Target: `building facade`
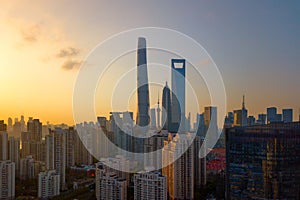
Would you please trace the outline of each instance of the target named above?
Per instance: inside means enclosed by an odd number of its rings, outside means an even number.
[[[134,200],[148,199],[163,200],[167,200],[167,179],[164,175],[163,177],[159,172],[139,172],[134,175]]]
[[[173,200],[177,200],[181,199],[183,200],[194,199],[194,176],[195,178],[194,169],[194,152],[192,143],[193,139],[192,135],[188,133],[181,134],[177,134],[171,141],[165,143],[163,150],[163,166],[166,166],[162,170],[162,175],[167,177],[168,189],[168,193],[169,199]]]
[[[127,183],[126,179],[118,177],[116,173],[109,171],[107,171],[104,167],[102,163],[97,163],[96,168],[96,176],[95,180],[96,182],[95,186],[96,198],[98,200],[126,200],[127,198]]]
[[[300,199],[300,122],[296,123],[278,123],[265,125],[261,125],[249,127],[237,127],[226,130],[226,191],[227,199]]]
[[[10,161],[0,161],[0,199],[4,199],[13,200],[15,197],[15,163],[14,163]]]
[[[39,173],[38,180],[38,197],[42,199],[47,199],[56,196],[60,194],[60,176],[57,174],[56,174],[55,170],[52,170],[48,171]]]

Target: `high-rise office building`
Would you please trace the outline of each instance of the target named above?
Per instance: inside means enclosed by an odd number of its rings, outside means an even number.
[[[234,116],[233,112],[228,112],[228,113],[225,118],[224,124],[224,128],[229,128],[233,126],[234,122]]]
[[[194,199],[194,152],[192,143],[193,141],[192,135],[189,132],[188,134],[184,133],[185,134],[177,134],[169,143],[165,140],[165,145],[163,149],[163,166],[167,166],[162,169],[162,175],[167,177],[169,199],[173,200],[178,199]]]
[[[27,131],[30,132],[30,137],[32,141],[36,141],[37,142],[42,140],[42,123],[38,120],[40,119],[35,119],[29,118],[27,125]]]
[[[245,96],[243,96],[242,109],[238,110],[235,110],[234,113],[234,126],[247,126],[248,124],[248,112],[245,106]]]
[[[11,200],[15,199],[15,163],[14,163],[10,161],[0,161],[0,199],[5,199]]]
[[[95,188],[96,196],[97,200],[126,200],[127,198],[127,183],[126,179],[118,177],[116,173],[110,171],[106,171],[102,163],[100,162],[96,164],[96,174],[95,183],[96,181]]]
[[[163,88],[162,105],[163,110],[162,111],[162,120],[161,124],[164,130],[170,130],[172,122],[171,116],[172,118],[171,101],[171,93],[167,83],[166,81],[166,84],[164,88]]]
[[[284,119],[282,119],[284,123],[288,123],[293,121],[293,109],[283,109],[282,112],[282,118]]]
[[[167,179],[164,175],[163,177],[159,172],[151,172],[144,171],[134,174],[134,200],[148,199],[163,200],[167,200]]]
[[[281,114],[277,114],[277,108],[275,107],[269,107],[271,108],[267,108],[267,123],[281,122],[282,120],[282,116]]]
[[[186,96],[185,82],[186,66],[185,59],[172,59],[171,61],[172,73],[171,71],[172,87],[172,121],[173,125],[172,125],[174,129],[180,128],[179,132],[180,131],[185,131],[185,122],[186,118],[185,113],[185,94]]]
[[[8,159],[8,135],[6,131],[0,131],[0,161],[4,160],[2,161],[4,161]]]
[[[148,82],[147,61],[147,56],[146,39],[141,37],[138,40],[137,61],[137,81],[138,99],[137,97],[138,103],[137,124],[142,127],[148,125],[150,121],[149,112],[149,89]]]
[[[217,141],[219,135],[217,121],[217,107],[209,106],[204,108],[204,119],[205,131],[207,135],[208,139],[209,140],[213,141]]]
[[[204,116],[204,113],[200,114],[197,113],[196,117],[196,121],[194,129],[195,129],[197,135],[203,137],[205,137],[206,131]]]
[[[49,170],[51,171],[41,172],[39,173],[38,178],[38,197],[41,199],[48,199],[52,197],[56,196],[60,194],[60,176],[57,174],[56,174],[55,170]]]
[[[226,191],[227,199],[299,199],[300,195],[299,191],[300,185],[300,165],[299,161],[300,155],[300,122],[295,123],[276,123],[265,125],[246,127],[237,127],[226,130]]]

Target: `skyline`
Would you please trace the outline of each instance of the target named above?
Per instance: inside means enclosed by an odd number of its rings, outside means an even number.
[[[160,3],[161,7],[155,8],[156,2],[147,2],[146,6],[150,9],[142,9],[146,5],[136,1],[134,8],[123,2],[115,3],[94,2],[90,4],[63,2],[58,4],[50,1],[36,2],[23,1],[17,2],[4,1],[2,7],[3,11],[0,15],[1,47],[2,59],[0,59],[1,87],[3,95],[0,101],[1,109],[1,119],[23,115],[41,119],[44,122],[73,124],[72,109],[72,92],[79,66],[92,48],[112,35],[128,29],[147,26],[155,26],[173,29],[188,35],[204,46],[219,68],[223,77],[227,95],[228,111],[240,108],[242,95],[246,94],[246,106],[252,116],[266,112],[267,107],[294,108],[294,119],[298,119],[298,113],[300,94],[296,92],[300,83],[298,78],[300,61],[297,55],[300,51],[299,26],[300,19],[299,2],[293,1],[288,3],[276,2],[260,2],[258,6],[251,3],[237,4],[232,1],[220,7],[218,3],[206,2],[199,2],[194,4],[174,3],[170,6],[170,1]],[[150,103],[157,102],[157,89],[150,92]],[[107,11],[112,9],[118,13],[124,13],[128,19],[124,23],[122,15],[116,15]],[[131,111],[136,113],[135,99],[131,101]],[[208,104],[202,103],[197,113],[201,113]],[[100,111],[98,115],[104,113],[108,114],[110,109]],[[171,9],[175,12],[166,13],[165,9]],[[161,99],[162,89],[159,94]],[[154,58],[149,57],[149,61]]]

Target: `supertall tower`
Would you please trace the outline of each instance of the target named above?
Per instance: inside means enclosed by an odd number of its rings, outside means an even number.
[[[146,39],[141,37],[138,40],[137,61],[137,78],[138,98],[138,107],[137,120],[137,125],[142,126],[146,126],[148,125],[150,120],[149,115],[149,94],[148,77],[147,70]]]
[[[172,125],[172,129],[178,130],[176,129],[180,128],[179,132],[185,129],[185,122],[186,118],[185,113],[185,96],[186,92],[185,87],[185,78],[186,70],[185,59],[173,59],[171,60],[172,64],[172,74],[171,72],[172,78]]]

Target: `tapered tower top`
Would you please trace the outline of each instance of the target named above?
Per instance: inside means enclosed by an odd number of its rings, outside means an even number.
[[[139,37],[138,40],[138,49],[145,49],[146,47],[146,38],[142,37]]]

